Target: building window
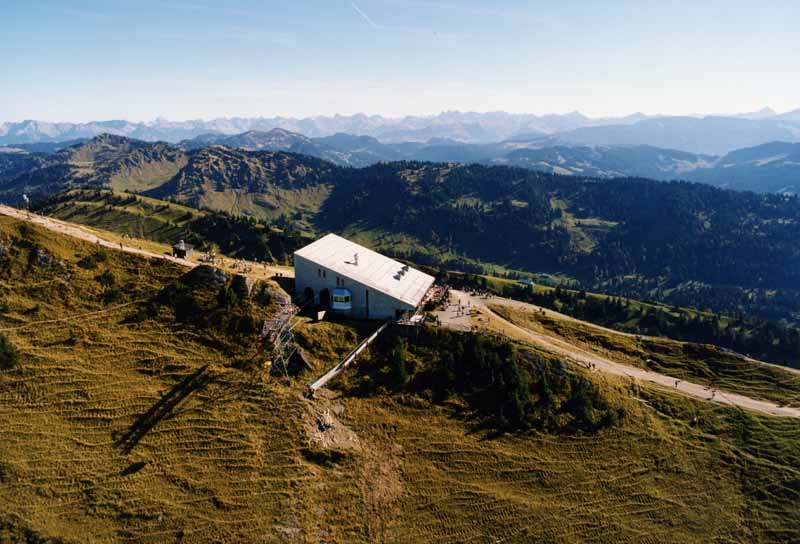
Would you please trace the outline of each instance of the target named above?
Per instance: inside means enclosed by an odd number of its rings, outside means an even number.
[[[324,270],[322,270],[322,274],[323,278],[326,278],[326,271]]]

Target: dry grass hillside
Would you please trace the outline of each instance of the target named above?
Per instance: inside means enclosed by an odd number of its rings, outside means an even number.
[[[162,142],[151,143],[108,134],[103,134],[85,142],[64,148],[51,155],[37,155],[27,169],[18,171],[14,176],[6,175],[0,184],[0,195],[7,201],[16,202],[22,193],[43,195],[78,186],[109,187],[117,190],[144,191],[160,186],[178,173],[188,161],[187,155],[184,151]]]
[[[259,293],[246,300],[231,294],[228,283],[185,278],[186,271],[168,263],[118,253],[0,217],[0,330],[20,353],[16,367],[0,370],[0,542],[631,542],[791,542],[800,540],[796,502],[800,489],[800,422],[757,416],[595,376],[585,376],[625,418],[594,433],[556,432],[499,433],[467,411],[458,395],[433,401],[424,391],[363,388],[368,373],[380,372],[385,355],[379,345],[328,392],[312,403],[300,395],[308,376],[274,377],[265,372],[253,327],[271,310],[270,297]],[[301,322],[297,336],[319,369],[336,361],[369,327],[351,323]],[[408,356],[416,373],[435,366],[443,354],[410,338]]]
[[[328,196],[335,168],[332,164],[316,158],[279,152],[251,152],[219,146],[213,146],[193,153],[187,164],[169,181],[151,190],[148,194],[160,198],[167,198],[194,207],[208,208],[238,215],[244,215],[271,220],[291,216],[301,230],[312,230],[311,222]]]

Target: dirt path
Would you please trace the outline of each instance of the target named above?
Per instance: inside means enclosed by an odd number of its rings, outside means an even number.
[[[20,325],[10,327],[0,328],[0,332],[9,331],[16,331],[32,327],[37,327],[43,325],[73,321],[77,319],[90,319],[94,317],[118,310],[122,308],[130,306],[144,302],[145,299],[141,299],[124,303],[100,310],[59,318],[28,322]]]
[[[561,320],[579,324],[593,329],[622,336],[633,338],[637,336],[645,337],[645,335],[640,335],[619,331],[575,318],[557,311],[536,305],[502,297],[494,297],[490,300],[492,304],[502,305],[536,312],[545,311],[548,316]]]
[[[592,370],[629,378],[633,380],[657,384],[693,397],[748,409],[776,416],[800,418],[800,409],[780,406],[771,402],[758,400],[734,393],[716,391],[715,395],[705,386],[682,380],[676,382],[676,378],[612,361],[598,354],[575,346],[554,335],[537,332],[516,325],[496,314],[486,304],[486,300],[457,290],[451,290],[451,304],[442,312],[437,313],[443,325],[458,330],[471,330],[473,323],[468,311],[459,311],[459,302],[461,308],[478,310],[483,317],[488,319],[487,327],[516,339],[531,343],[542,349]],[[491,303],[525,304],[493,297]],[[557,313],[546,310],[551,315]],[[564,317],[576,321],[572,318]]]
[[[37,224],[50,230],[116,250],[151,258],[166,260],[188,268],[193,268],[201,264],[190,260],[177,258],[165,253],[159,253],[131,245],[124,242],[113,241],[105,238],[102,232],[81,225],[31,213],[12,207],[0,205],[0,214]],[[252,272],[247,274],[257,278],[271,277],[279,274],[285,277],[293,277],[293,270],[287,267],[266,266],[262,263],[238,260],[248,266]],[[223,266],[226,270],[238,273],[241,271],[229,266]],[[224,258],[225,264],[237,262],[231,258]]]
[[[198,264],[188,260],[146,250],[121,243],[111,241],[102,237],[96,232],[80,225],[30,213],[8,206],[0,205],[0,214],[26,221],[39,225],[56,232],[114,249],[151,258],[167,260],[189,268],[194,268]]]
[[[631,338],[651,338],[658,341],[661,338],[624,332],[613,329],[575,318],[551,309],[528,303],[511,299],[499,297],[493,297],[488,301],[494,305],[498,305],[507,306],[527,311],[535,312],[544,311],[548,317],[573,323],[578,324],[584,327],[619,336]],[[782,371],[800,375],[800,369],[793,368],[786,366],[770,363],[755,359],[733,351],[729,349],[729,353],[733,354],[751,363],[767,366],[779,369]],[[678,340],[672,340],[680,345],[686,343]],[[485,307],[487,301],[479,298]]]
[[[536,305],[516,300],[499,297],[493,297],[489,302],[495,305],[501,305],[533,312],[545,311],[548,317],[549,317],[578,324],[585,327],[619,336],[631,338],[652,338],[657,341],[659,337],[651,337],[647,335],[634,334],[616,330],[589,322],[580,320],[571,316],[546,308]],[[772,367],[795,374],[800,374],[800,369],[793,368],[781,365],[770,363],[752,358],[736,352],[728,350],[729,352],[751,363]],[[680,344],[685,344],[685,342],[673,340]],[[485,305],[486,301],[480,298]]]

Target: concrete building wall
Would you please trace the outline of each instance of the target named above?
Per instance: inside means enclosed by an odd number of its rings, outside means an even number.
[[[397,310],[414,311],[414,306],[389,296],[377,290],[319,265],[302,257],[294,255],[295,279],[295,290],[298,295],[303,295],[308,287],[314,291],[314,303],[320,303],[320,292],[326,288],[331,294],[336,287],[348,289],[351,293],[352,309],[350,313],[355,317],[366,317],[378,319],[394,318]],[[367,298],[370,303],[367,309]],[[337,278],[341,280],[337,286]]]

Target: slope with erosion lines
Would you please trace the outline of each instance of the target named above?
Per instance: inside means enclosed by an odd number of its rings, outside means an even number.
[[[74,266],[77,260],[96,251],[95,244],[49,231],[38,225],[0,218],[0,235],[18,254],[0,289],[8,307],[0,316],[0,325],[18,325],[87,311],[110,310],[91,319],[51,323],[7,334],[23,355],[18,369],[0,372],[0,505],[0,533],[12,540],[179,542],[337,542],[590,541],[623,544],[647,542],[791,542],[800,536],[794,491],[800,429],[796,420],[750,416],[723,406],[642,390],[633,398],[623,385],[610,383],[604,389],[626,416],[619,425],[592,436],[547,434],[500,435],[478,428],[457,410],[457,399],[438,406],[423,398],[386,394],[369,397],[335,394],[312,405],[301,397],[304,380],[286,384],[230,366],[230,353],[211,344],[202,330],[177,324],[169,311],[139,322],[130,321],[131,310],[103,301],[103,286],[94,278],[107,267],[116,277],[123,301],[153,295],[184,273],[174,264],[111,250],[96,271]],[[323,344],[319,368],[330,366],[358,335],[348,324],[302,322],[299,333]],[[35,266],[25,273],[31,244],[64,261],[74,276],[67,282],[58,270]],[[597,373],[585,377],[601,384]]]
[[[3,326],[36,323],[22,332],[6,332],[22,354],[18,368],[0,372],[0,475],[1,527],[34,533],[39,539],[110,541],[130,539],[147,542],[181,541],[251,541],[281,528],[301,534],[307,526],[305,511],[313,507],[313,499],[285,491],[300,482],[313,483],[301,454],[304,436],[298,420],[275,416],[297,411],[297,400],[284,389],[260,382],[230,366],[230,349],[222,349],[201,330],[176,323],[168,311],[138,323],[131,308],[104,302],[108,291],[95,279],[99,271],[108,270],[114,277],[122,300],[154,297],[182,273],[181,267],[161,259],[147,259],[111,250],[95,271],[75,266],[79,259],[96,251],[95,244],[51,233],[37,226],[1,218],[0,232],[14,260],[4,268],[2,290],[5,308],[0,320]],[[52,255],[64,264],[51,267],[49,258],[25,273],[25,249],[32,246],[39,255]],[[60,320],[66,314],[85,315],[80,319]]]

